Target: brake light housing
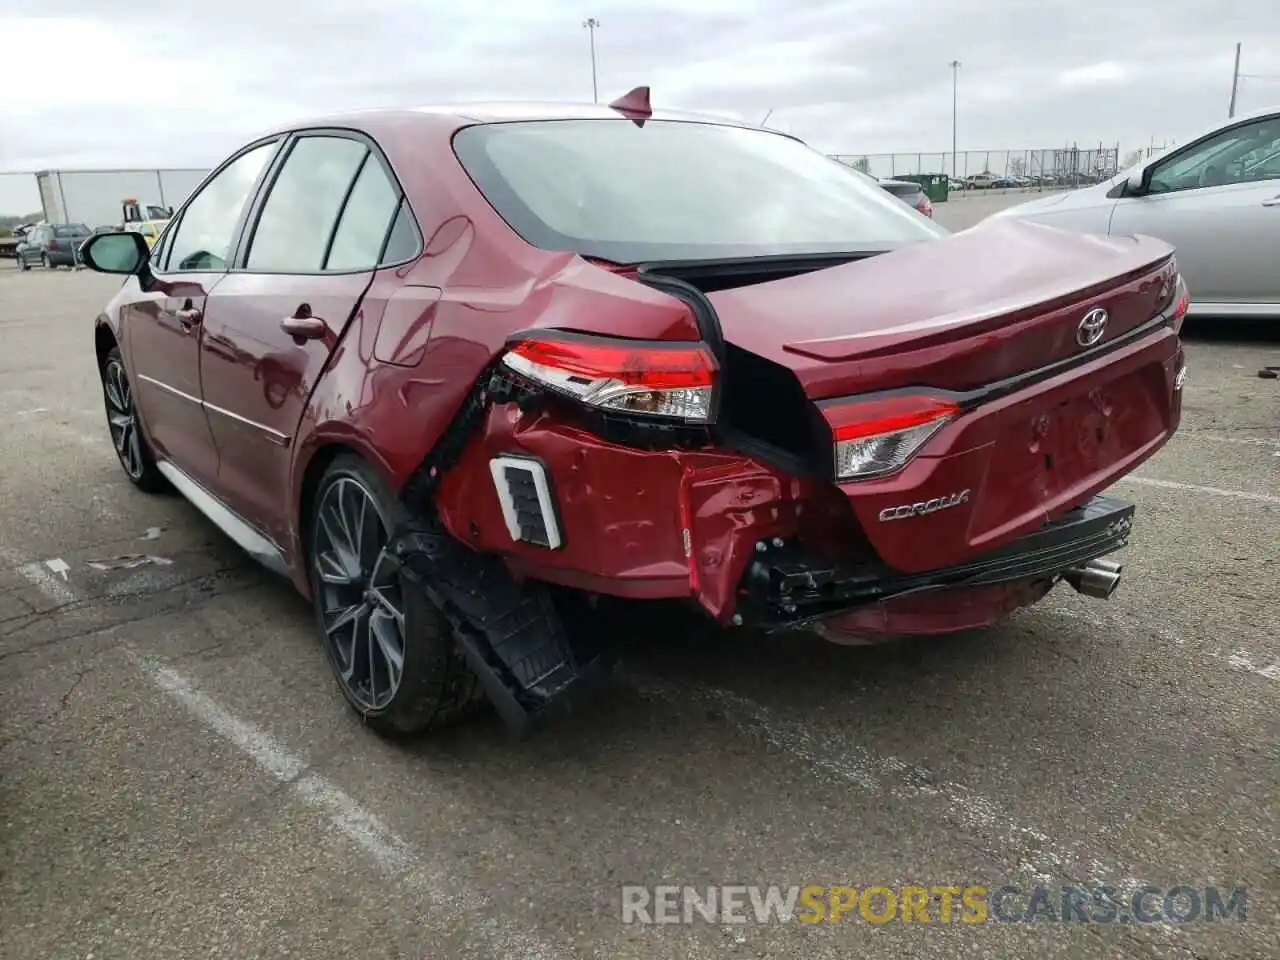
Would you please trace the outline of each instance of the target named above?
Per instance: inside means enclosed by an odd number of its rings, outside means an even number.
[[[821,406],[823,416],[831,429],[833,447],[834,475],[837,483],[888,476],[901,470],[942,427],[959,415],[961,408],[954,399],[939,393],[911,390],[876,396],[829,401]]]
[[[560,332],[519,334],[500,361],[505,368],[529,382],[604,413],[631,415],[642,420],[699,425],[715,422],[718,363],[708,346],[696,341],[639,341]]]

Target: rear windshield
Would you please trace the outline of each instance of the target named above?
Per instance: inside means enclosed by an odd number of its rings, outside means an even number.
[[[529,244],[630,264],[650,260],[702,259],[891,249],[944,236],[946,232],[843,165],[786,136],[762,130],[688,121],[648,121],[641,125],[622,119],[527,121],[471,126],[456,133],[453,146],[461,164],[497,211]]]
[[[911,183],[882,183],[882,188],[897,197],[902,198],[913,198],[922,191],[918,185]]]
[[[54,232],[56,237],[70,237],[88,235],[90,232],[87,226],[83,225],[71,225],[67,226],[59,226],[55,227]]]

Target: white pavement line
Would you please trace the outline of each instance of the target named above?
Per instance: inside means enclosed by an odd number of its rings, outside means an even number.
[[[1197,654],[1209,660],[1225,664],[1232,669],[1253,674],[1273,682],[1280,683],[1280,661],[1242,648],[1200,647]],[[1133,628],[1132,621],[1119,617],[1101,616],[1050,606],[1042,609],[1049,615],[1078,621],[1100,629]],[[1156,630],[1152,632],[1161,639],[1178,647],[1189,644],[1186,639],[1166,630]],[[1023,615],[1028,615],[1036,608],[1026,608]]]
[[[20,417],[32,416],[37,414],[50,412],[50,409],[45,407],[37,407],[29,409],[20,410],[15,413],[15,416]]]
[[[701,685],[675,685],[653,677],[632,674],[626,677],[639,692],[677,703],[692,699],[719,709],[736,729],[750,736],[763,737],[768,743],[806,764],[820,781],[840,785],[850,784],[868,791],[882,790],[896,801],[911,804],[930,801],[941,802],[947,818],[966,833],[989,838],[994,844],[991,854],[1012,853],[1017,859],[1016,869],[1042,886],[1061,880],[1072,863],[1085,866],[1091,876],[1069,878],[1079,883],[1110,883],[1128,892],[1145,884],[1117,866],[1102,864],[1057,844],[1042,832],[1018,823],[995,803],[959,783],[941,780],[929,771],[892,756],[877,754],[860,744],[812,730],[798,722],[780,718],[763,705],[725,689]]]
[[[479,891],[467,889],[440,870],[422,860],[411,845],[339,787],[318,774],[306,773],[307,761],[291,753],[266,733],[231,713],[181,675],[126,645],[124,649],[140,665],[151,682],[175,699],[207,727],[235,745],[275,778],[292,785],[295,793],[311,807],[327,815],[332,824],[371,858],[378,868],[433,903],[467,914],[469,923],[462,935],[476,951],[509,960],[555,960],[559,951],[536,934],[516,929],[494,917],[480,917],[475,910],[491,904],[491,898]],[[71,603],[80,599],[74,587],[53,573],[45,563],[29,563],[17,568],[20,575],[58,603]],[[14,560],[14,554],[0,547],[0,557]]]
[[[1211,433],[1203,433],[1192,431],[1182,431],[1180,435],[1195,439],[1224,443],[1255,446],[1274,447],[1280,447],[1280,439],[1245,437],[1236,437]]]
[[[16,572],[52,600],[59,604],[73,603],[78,599],[76,591],[67,581],[52,570],[49,565],[50,561],[25,564],[19,567]]]
[[[1135,476],[1126,476],[1116,482],[1130,483],[1158,488],[1177,490],[1201,494],[1280,505],[1280,496],[1276,496],[1246,491],[1241,491]]]
[[[381,871],[417,891],[432,902],[473,916],[476,907],[488,905],[492,899],[478,891],[467,890],[421,858],[411,844],[339,787],[319,774],[305,772],[309,764],[252,724],[237,717],[180,674],[156,661],[133,653],[152,683],[177,701],[205,726],[233,744],[275,778],[290,785],[302,801],[327,816],[331,824],[366,854]],[[510,930],[494,918],[477,918],[480,923],[468,925],[465,935],[478,941],[473,946],[497,957],[550,960],[558,954],[552,946],[531,933]]]

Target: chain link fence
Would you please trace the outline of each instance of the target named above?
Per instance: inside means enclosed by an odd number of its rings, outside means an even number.
[[[970,150],[951,152],[872,154],[836,154],[833,158],[879,178],[888,178],[926,174],[942,174],[951,178],[955,190],[964,187],[1057,188],[1080,186],[1110,178],[1120,170],[1121,149],[1118,145],[1084,148],[1076,146],[1049,149],[997,150]]]

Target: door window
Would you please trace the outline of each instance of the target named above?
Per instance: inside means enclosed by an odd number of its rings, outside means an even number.
[[[314,273],[322,270],[327,250],[345,200],[369,151],[364,143],[349,138],[326,136],[306,136],[296,142],[270,190],[253,234],[245,266],[249,270],[280,273]]]
[[[406,200],[402,199],[381,259],[382,264],[394,264],[401,263],[415,256],[419,250],[419,233],[411,210]]]
[[[1269,117],[1228,129],[1158,164],[1153,171],[1150,183],[1150,193],[1157,194],[1273,178],[1280,174],[1280,117]]]
[[[197,193],[187,206],[168,245],[168,255],[163,268],[178,271],[221,271],[226,269],[235,240],[236,231],[244,206],[276,146],[273,141],[255,147],[238,157],[225,167]]]
[[[343,210],[324,268],[335,271],[371,269],[378,265],[387,236],[400,199],[399,192],[375,158],[371,156],[363,166]]]

